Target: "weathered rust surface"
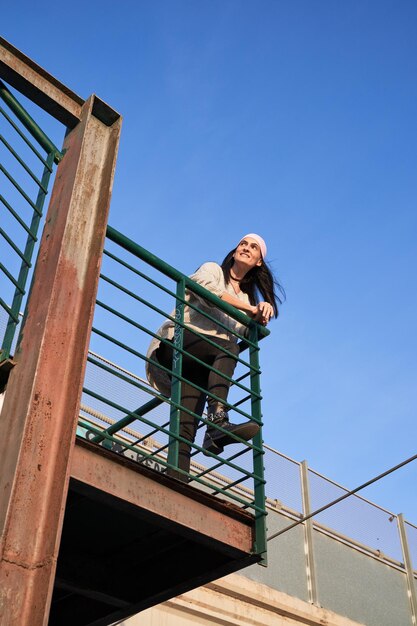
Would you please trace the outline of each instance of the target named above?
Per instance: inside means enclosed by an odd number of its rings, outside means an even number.
[[[71,128],[77,125],[81,118],[84,100],[76,94],[6,40],[0,37],[0,77],[18,90],[62,123]],[[106,125],[112,125],[120,116],[110,107],[95,96],[92,113]]]
[[[99,454],[92,448],[78,444],[75,448],[72,460],[71,477],[77,480],[143,509],[149,513],[153,513],[166,520],[206,537],[207,539],[217,541],[244,553],[251,553],[253,541],[252,526],[245,521],[239,520],[228,514],[226,505],[223,512],[206,503],[199,501],[198,494],[193,498],[193,489],[184,490],[184,494],[176,491],[168,484],[158,481],[157,476],[152,477],[134,470],[129,464],[116,462],[117,457],[110,454]]]
[[[110,128],[93,116],[94,96],[82,107],[80,123],[67,135],[64,146],[67,152],[58,169],[47,216],[21,341],[15,355],[16,364],[10,375],[0,420],[0,622],[9,626],[39,626],[46,623],[52,588],[69,478],[69,472],[96,292],[120,130],[120,119]]]

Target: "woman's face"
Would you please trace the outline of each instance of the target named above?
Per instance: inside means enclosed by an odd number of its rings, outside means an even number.
[[[249,238],[242,239],[238,245],[234,254],[234,261],[242,265],[246,266],[247,270],[251,269],[256,266],[260,266],[262,263],[262,257],[260,248],[258,243],[253,238],[247,237]]]

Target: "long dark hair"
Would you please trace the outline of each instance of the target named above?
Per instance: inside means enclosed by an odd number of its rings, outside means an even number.
[[[277,317],[279,313],[278,306],[282,304],[285,299],[285,291],[278,281],[274,277],[272,271],[263,259],[262,264],[254,267],[246,273],[245,277],[240,282],[240,289],[247,294],[251,305],[255,306],[261,299],[271,304],[274,310],[274,316]],[[226,256],[221,265],[226,286],[230,281],[230,270],[233,265],[236,248],[234,248]]]

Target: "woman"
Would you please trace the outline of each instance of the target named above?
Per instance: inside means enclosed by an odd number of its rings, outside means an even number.
[[[227,400],[230,384],[229,380],[195,361],[193,356],[232,379],[239,350],[236,336],[229,329],[243,335],[246,330],[244,326],[192,292],[187,292],[186,299],[189,303],[198,307],[223,324],[226,329],[187,305],[184,310],[184,324],[183,349],[192,356],[183,355],[182,376],[208,392],[202,392],[183,380],[181,384],[181,405],[201,417],[208,396],[207,420],[244,440],[251,440],[260,427],[252,421],[242,424],[231,424],[228,417]],[[267,250],[264,240],[258,234],[252,233],[242,238],[237,246],[226,257],[221,266],[211,261],[202,265],[191,278],[226,302],[266,326],[271,318],[278,316],[278,303],[282,303],[275,290],[276,285],[282,295],[284,291],[275,280],[265,261]],[[225,446],[236,442],[233,437],[209,425],[202,445],[205,451],[220,454]],[[151,343],[147,356],[168,369],[172,368],[172,346],[155,339]],[[169,375],[152,363],[147,363],[147,374],[149,382],[163,394],[170,396],[171,380]],[[184,410],[180,412],[180,435],[192,444],[197,430],[198,420]],[[190,465],[190,444],[179,442],[179,468],[188,473]],[[159,337],[173,341],[175,323],[168,319],[157,333]],[[208,343],[187,329],[192,329],[214,341],[215,345]],[[167,471],[181,480],[187,480],[186,474]]]

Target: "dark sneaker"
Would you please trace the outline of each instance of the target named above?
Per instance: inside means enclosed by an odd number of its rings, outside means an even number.
[[[210,452],[218,455],[222,453],[225,446],[235,443],[240,443],[231,435],[235,435],[247,441],[253,438],[259,430],[259,426],[255,423],[250,421],[242,424],[233,424],[229,422],[228,414],[223,405],[215,405],[209,406],[208,413],[208,419],[214,424],[223,428],[227,433],[221,431],[210,425],[208,425],[203,444],[203,452]]]

